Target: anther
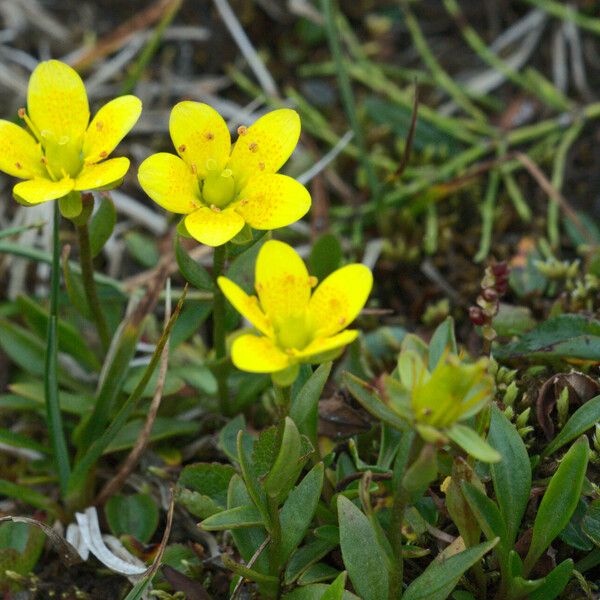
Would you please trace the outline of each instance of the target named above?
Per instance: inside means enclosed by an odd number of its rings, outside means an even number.
[[[308,281],[310,287],[313,288],[317,285],[318,281],[317,277],[313,276],[309,276]]]
[[[197,168],[195,163],[192,163],[191,166],[191,170],[194,175],[197,175]]]
[[[221,174],[221,177],[227,178],[232,177],[233,173],[232,170],[227,168],[228,169],[224,169]]]
[[[243,136],[247,134],[247,127],[243,125],[241,125],[237,128],[237,132],[239,136]]]
[[[206,132],[205,134],[205,138],[209,141],[214,139],[214,134],[211,132]]]
[[[264,169],[265,171],[265,163],[263,162],[259,162],[258,165],[259,170],[263,171]]]
[[[42,156],[41,159],[40,158],[42,164],[47,165],[48,162],[45,156]]]
[[[25,119],[26,115],[26,111],[25,108],[19,108],[18,110],[18,114],[19,118],[24,119]]]
[[[102,121],[98,121],[96,124],[96,128],[99,132],[100,131],[103,129],[103,123]]]
[[[257,152],[258,148],[258,144],[255,142],[251,142],[248,147],[251,152]]]
[[[249,200],[247,199],[243,199],[240,201],[240,205],[242,206],[246,206],[249,202]]]
[[[186,146],[185,144],[181,144],[178,148],[178,151],[181,153],[185,152],[186,148]]]
[[[213,204],[211,204],[210,207],[211,210],[216,213],[220,213],[221,211],[221,209],[215,205]]]

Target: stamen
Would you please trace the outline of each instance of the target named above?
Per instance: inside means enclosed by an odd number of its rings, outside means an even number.
[[[205,164],[207,172],[208,171],[212,171],[216,170],[218,165],[217,164],[216,160],[212,158],[208,158],[210,159],[207,159]]]
[[[254,153],[257,152],[258,148],[258,144],[255,142],[251,142],[248,147],[250,151]]]
[[[233,173],[231,169],[224,169],[221,174],[221,177],[227,178],[232,177]]]
[[[197,175],[197,168],[195,163],[192,163],[191,166],[191,170],[194,175]]]
[[[249,200],[247,199],[244,199],[240,200],[240,205],[242,206],[246,206],[249,202]]]
[[[178,148],[178,151],[181,153],[185,152],[186,148],[186,146],[185,144],[181,144]]]
[[[317,285],[318,281],[317,277],[313,276],[309,276],[308,281],[310,287],[313,288]]]
[[[214,134],[211,132],[207,131],[205,134],[205,138],[209,141],[214,139]]]
[[[68,136],[61,136],[61,137],[58,141],[58,145],[62,146],[68,144],[68,143],[70,139]]]
[[[221,209],[215,205],[213,204],[211,204],[210,207],[211,210],[216,213],[220,213],[221,211]]]
[[[100,158],[106,158],[108,155],[109,154],[105,151],[101,151],[99,154]]]
[[[26,109],[24,108],[19,108],[18,112],[18,116],[24,121],[31,132],[38,141],[41,142],[41,137],[39,130],[35,126],[27,114]]]
[[[247,134],[247,127],[243,125],[241,125],[237,128],[237,132],[239,136],[243,136]]]

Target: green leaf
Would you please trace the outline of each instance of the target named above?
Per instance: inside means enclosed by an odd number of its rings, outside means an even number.
[[[347,575],[347,571],[343,571],[338,575],[334,581],[329,587],[323,596],[321,596],[321,600],[343,600],[344,593]]]
[[[464,481],[461,486],[463,494],[467,501],[472,512],[475,516],[480,527],[488,540],[499,538],[500,541],[496,549],[502,553],[501,561],[506,562],[508,558],[508,553],[512,546],[512,541],[510,541],[506,528],[505,521],[497,505],[479,489],[469,482]]]
[[[104,507],[106,519],[113,534],[118,537],[122,535],[131,535],[143,543],[148,543],[157,529],[159,518],[159,510],[153,498],[146,494],[137,494],[126,496],[117,494],[109,498]]]
[[[11,430],[0,427],[0,444],[5,444],[12,447],[30,450],[46,455],[50,454],[50,451],[48,447],[32,439],[28,436]]]
[[[156,266],[160,258],[160,255],[154,238],[138,232],[134,230],[125,234],[124,239],[128,252],[137,263],[146,268],[151,268]]]
[[[406,471],[402,480],[402,485],[410,495],[412,502],[416,501],[436,478],[438,474],[437,454],[437,450],[432,444],[426,444],[414,461]]]
[[[593,549],[593,543],[584,532],[582,527],[584,518],[588,507],[586,502],[581,498],[569,522],[559,535],[560,540],[571,547],[581,551],[588,552]]]
[[[497,347],[494,351],[495,359],[502,360],[536,362],[550,361],[558,359],[574,359],[600,361],[600,321],[577,314],[563,314],[545,321],[534,329],[524,335],[516,342]]]
[[[237,447],[238,432],[246,430],[246,424],[244,415],[240,414],[229,421],[219,432],[219,447],[227,456],[232,462],[239,462]],[[243,440],[246,446],[246,451],[248,455],[251,453],[252,440],[248,434]]]
[[[59,319],[57,322],[58,344],[59,350],[68,354],[80,363],[84,367],[94,370],[100,370],[100,363],[92,351],[88,348],[87,344],[78,331],[74,326],[67,322]],[[16,302],[30,329],[36,332],[39,337],[45,337],[47,331],[49,318],[47,311],[38,304],[29,298],[21,295]]]
[[[316,563],[308,568],[301,576],[298,580],[298,585],[307,585],[330,581],[336,578],[340,571],[325,563]]]
[[[94,399],[82,393],[75,394],[60,390],[60,403],[61,411],[76,415],[84,415],[93,409]],[[14,392],[17,396],[31,401],[36,405],[43,407],[45,402],[43,384],[40,382],[29,382],[25,383],[14,383],[9,386],[9,389]]]
[[[343,600],[344,596],[344,589],[346,586],[346,582],[347,572],[343,570],[335,579],[335,580],[329,587],[325,593],[321,596],[321,600]]]
[[[558,434],[548,445],[543,451],[542,456],[548,456],[585,432],[600,421],[600,395],[591,399],[582,405],[570,418]]]
[[[290,492],[280,511],[280,519],[282,534],[280,561],[284,565],[292,553],[300,543],[306,534],[311,523],[320,497],[323,484],[324,470],[323,464],[319,462],[303,479],[299,485]]]
[[[348,389],[353,396],[369,413],[398,430],[402,431],[407,429],[407,423],[386,405],[379,397],[371,386],[348,372],[344,373],[344,381]]]
[[[582,522],[582,531],[598,546],[600,546],[600,499],[596,499],[590,503],[584,516]]]
[[[348,499],[340,495],[337,502],[340,531],[340,542],[344,564],[355,589],[363,600],[381,600],[388,597],[388,573],[386,569],[387,559],[384,551],[379,544],[376,533],[367,517]]]
[[[423,573],[412,582],[402,596],[403,600],[445,600],[457,584],[464,572],[474,565],[490,550],[497,544],[498,538],[476,545],[446,559],[436,560],[429,564]]]
[[[324,594],[329,590],[329,585],[320,583],[299,587],[282,596],[282,600],[322,600]],[[342,596],[343,600],[364,600],[348,591],[344,591]]]
[[[177,436],[193,435],[198,433],[199,425],[197,422],[168,417],[157,417],[154,422],[149,438],[149,442],[155,442]],[[145,419],[138,418],[128,421],[120,430],[104,451],[105,454],[125,450],[133,447],[139,438],[141,432],[145,424]]]
[[[574,565],[572,559],[566,559],[558,565],[549,573],[545,576],[543,584],[537,589],[529,594],[529,600],[553,600],[561,595],[572,575]]]
[[[246,563],[251,560],[257,550],[265,541],[267,535],[265,529],[261,526],[231,530],[231,534],[233,538],[235,545],[241,556]],[[249,505],[252,501],[242,478],[236,474],[231,478],[228,493],[227,508],[232,509],[236,507]],[[265,573],[269,573],[270,565],[268,551],[265,550],[259,555],[254,564],[254,568],[260,572]]]
[[[201,522],[201,527],[208,531],[216,531],[226,529],[232,529],[252,527],[263,525],[263,519],[259,511],[253,505],[246,505],[233,508],[219,512],[209,517]]]
[[[477,434],[474,430],[467,426],[456,422],[452,427],[445,432],[451,440],[466,451],[470,455],[483,462],[490,463],[494,463],[501,460],[501,455]]]
[[[315,539],[300,547],[297,551],[293,553],[287,565],[285,572],[284,581],[285,585],[290,585],[309,567],[320,560],[332,550],[338,546],[339,540],[333,542],[321,539]]]
[[[212,291],[213,287],[213,280],[209,273],[200,264],[190,257],[181,244],[180,237],[176,235],[175,240],[175,255],[178,266],[183,277],[194,287],[201,290]]]
[[[88,320],[92,320],[92,315],[82,281],[81,275],[72,269],[70,261],[68,261],[68,257],[65,253],[61,260],[65,287],[70,301],[77,311]]]
[[[531,544],[524,562],[524,570],[525,576],[529,573],[539,558],[550,544],[567,525],[577,506],[581,493],[588,463],[589,449],[587,438],[582,436],[573,445],[565,455],[558,468],[549,483],[538,509],[534,523]]]
[[[53,500],[31,488],[2,479],[0,479],[0,496],[4,496],[13,498],[39,509],[55,514],[59,511]]]
[[[302,445],[299,431],[293,421],[287,416],[283,423],[283,431],[281,435],[281,440],[275,460],[264,483],[264,489],[268,495],[281,501],[286,496],[296,480],[302,467],[301,459],[302,451]]]
[[[0,525],[0,590],[4,590],[6,595],[9,599],[12,595],[7,591],[11,586],[10,580],[6,574],[8,570],[24,575],[31,573],[39,560],[45,544],[45,537],[42,530],[22,522],[5,522]]]
[[[334,234],[328,233],[322,235],[314,242],[308,259],[308,263],[311,274],[321,281],[334,271],[340,267],[343,255],[341,245],[337,237]]]
[[[454,330],[454,322],[451,317],[447,317],[435,330],[431,338],[429,345],[428,370],[433,371],[444,354],[447,353],[457,354],[457,347]]]
[[[262,237],[254,242],[250,247],[246,249],[234,259],[227,271],[226,276],[240,286],[246,293],[250,294],[254,293],[254,281],[255,265],[258,254],[262,246],[266,240],[266,237]]]
[[[137,405],[148,380],[159,363],[164,347],[168,340],[171,329],[176,321],[184,301],[186,294],[184,290],[174,311],[157,343],[144,377],[131,395],[127,398],[100,437],[95,440],[75,465],[69,479],[68,492],[71,498],[79,493],[85,483],[89,471],[127,422]]]
[[[513,545],[516,539],[520,524],[529,500],[531,485],[531,466],[527,450],[520,435],[512,424],[496,405],[492,405],[490,426],[487,441],[501,456],[503,460],[490,464],[490,469],[495,493],[502,516],[506,525],[507,535],[506,540],[509,546]]]
[[[306,435],[314,446],[317,447],[318,409],[318,403],[322,393],[323,389],[331,371],[332,362],[321,364],[296,395],[292,399],[289,415],[296,425],[300,433]]]
[[[89,235],[92,257],[96,257],[100,252],[112,234],[117,218],[116,211],[112,199],[106,196],[103,196],[97,209],[93,214],[89,224]]]
[[[207,464],[201,463],[186,466],[180,475],[178,483],[177,500],[196,516],[203,519],[223,510],[227,507],[227,497],[230,480],[235,473],[235,469],[229,465],[217,463]]]

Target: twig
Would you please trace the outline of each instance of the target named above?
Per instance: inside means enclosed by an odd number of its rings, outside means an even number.
[[[246,34],[237,17],[226,0],[213,0],[216,7],[220,14],[223,21],[237,45],[247,61],[264,91],[270,96],[280,97],[280,96],[274,79],[266,68],[262,60]]]
[[[272,539],[268,535],[265,539],[257,549],[249,561],[246,566],[249,568],[251,568]],[[239,591],[244,580],[240,575],[238,581],[236,584],[235,588],[234,588],[230,597],[230,600],[234,600]]]
[[[139,459],[147,446],[154,423],[162,400],[163,392],[167,374],[169,350],[169,344],[166,342],[161,355],[161,359],[155,391],[144,426],[137,439],[136,443],[116,475],[106,484],[98,495],[94,503],[98,505],[102,504],[118,491],[122,486],[127,478],[136,466]],[[169,320],[171,315],[170,279],[167,279],[166,286],[166,296],[164,322],[165,327]]]
[[[344,149],[352,139],[354,135],[354,131],[350,130],[341,137],[337,144],[318,161],[309,169],[296,178],[298,182],[302,183],[304,185],[309,182],[326,168]]]
[[[536,164],[525,154],[521,152],[515,152],[514,155],[517,159],[527,170],[552,200],[556,201],[566,216],[570,219],[581,234],[591,245],[596,245],[590,233],[581,221],[578,215],[559,191],[554,188],[550,182]]]

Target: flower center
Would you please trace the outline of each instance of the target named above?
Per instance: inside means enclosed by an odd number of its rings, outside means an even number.
[[[19,116],[26,124],[35,138],[39,142],[42,149],[43,155],[42,161],[51,179],[58,180],[66,176],[75,177],[80,173],[83,165],[82,151],[83,141],[82,135],[77,139],[72,139],[67,136],[58,136],[53,132],[49,130],[39,130],[32,121],[24,108],[20,108],[18,112]]]
[[[203,183],[202,191],[202,195],[204,203],[209,206],[214,206],[218,208],[224,208],[234,199],[235,193],[235,183],[231,169],[226,169],[220,172],[214,169],[209,171]]]
[[[40,133],[42,146],[46,162],[46,167],[50,175],[54,179],[59,179],[66,176],[75,177],[79,174],[83,165],[82,152],[82,140],[73,140],[67,136],[57,137],[52,131],[44,130]]]
[[[308,324],[304,313],[295,315],[288,315],[274,323],[275,336],[280,347],[285,350],[288,349],[303,350],[312,340],[312,332]]]

